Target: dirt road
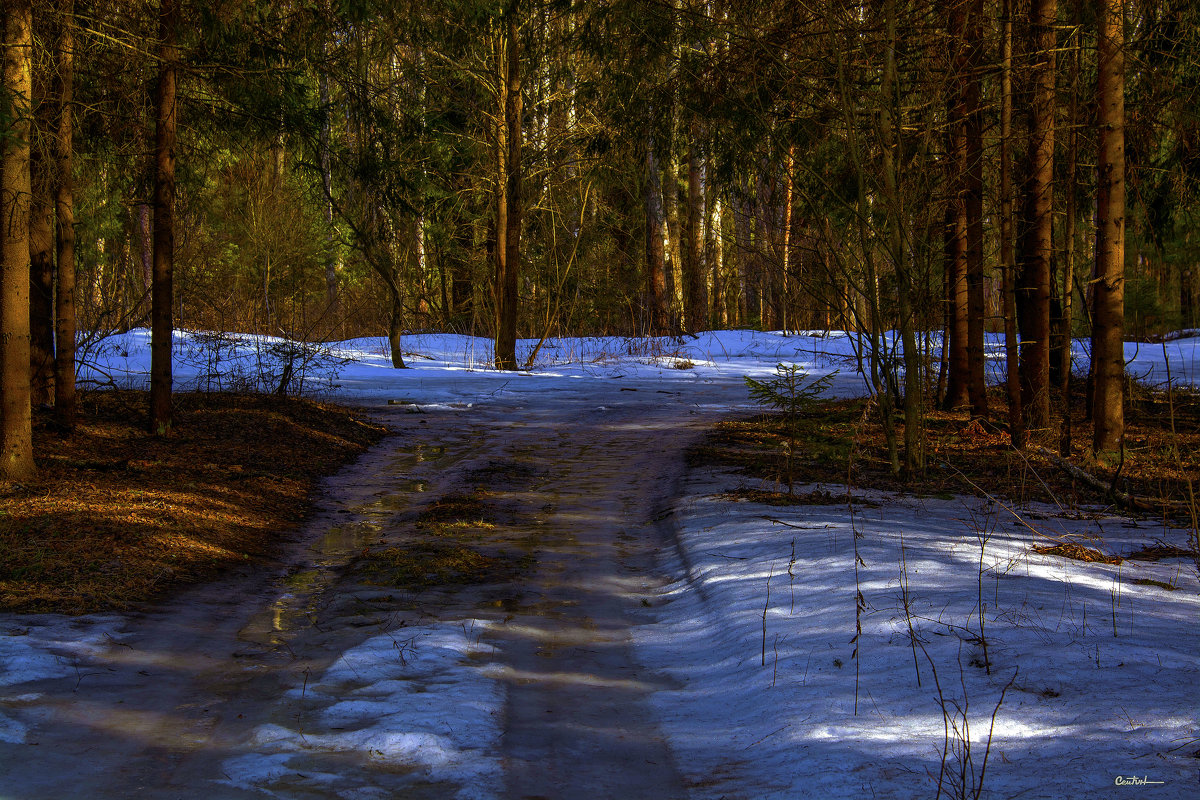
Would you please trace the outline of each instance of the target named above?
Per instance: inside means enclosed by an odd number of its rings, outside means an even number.
[[[669,511],[684,469],[683,450],[717,411],[697,406],[698,396],[588,382],[577,391],[509,393],[453,408],[388,407],[398,433],[326,485],[316,515],[276,563],[185,592],[158,608],[106,621],[110,631],[93,649],[57,650],[57,676],[0,688],[0,799],[196,798],[568,797],[679,798],[687,795],[647,699],[665,680],[639,665],[630,642],[631,626],[653,624],[655,591],[666,577],[656,569],[656,552],[673,546]],[[69,625],[62,618],[3,618],[0,629],[33,636]],[[388,663],[348,677],[365,652]],[[405,723],[420,718],[426,727],[416,734]]]

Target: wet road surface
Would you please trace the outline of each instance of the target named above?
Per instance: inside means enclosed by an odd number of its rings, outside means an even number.
[[[656,568],[656,553],[674,546],[669,512],[684,471],[683,452],[718,411],[698,404],[703,395],[588,383],[581,390],[507,395],[468,407],[423,411],[416,405],[379,410],[398,432],[324,485],[317,512],[275,563],[185,591],[159,607],[122,617],[108,644],[73,658],[68,674],[1,690],[0,710],[29,728],[21,741],[0,742],[0,799],[335,797],[681,798],[687,796],[648,700],[666,679],[639,664],[631,646],[630,627],[653,623],[652,598],[666,579]],[[305,739],[306,719],[317,713],[307,687],[345,653],[382,632],[464,619],[481,620],[479,679],[498,682],[498,738],[482,743],[503,769],[499,785],[456,777]],[[286,764],[247,781],[230,775],[230,764],[263,750],[263,729],[300,731]],[[480,567],[440,574],[438,561],[449,553],[470,555]],[[7,618],[1,624],[38,626],[40,618]],[[391,577],[417,575],[413,584]],[[435,680],[420,691],[439,691]]]

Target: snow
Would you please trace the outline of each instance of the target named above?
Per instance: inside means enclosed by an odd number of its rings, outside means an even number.
[[[282,798],[297,790],[295,775],[302,774],[307,785],[337,784],[342,792],[352,788],[343,777],[305,763],[305,754],[361,754],[368,763],[417,773],[432,780],[453,782],[463,787],[455,796],[464,800],[498,796],[502,789],[502,771],[494,748],[500,737],[500,710],[504,702],[499,684],[482,676],[472,658],[492,649],[479,643],[487,622],[463,619],[456,624],[409,626],[375,637],[343,653],[315,683],[288,691],[289,696],[303,703],[304,725],[267,723],[256,727],[250,744],[253,752],[229,759],[222,765],[231,785],[254,788]]]
[[[652,601],[634,635],[640,661],[675,680],[653,699],[679,768],[697,798],[910,797],[936,794],[969,795],[982,781],[984,797],[1109,796],[1145,779],[1158,797],[1196,797],[1200,668],[1200,588],[1195,565],[1184,558],[1113,565],[1078,562],[1032,553],[1033,545],[1070,539],[1125,555],[1154,540],[1186,547],[1188,532],[1086,510],[997,505],[977,498],[932,499],[857,490],[848,504],[843,486],[820,487],[841,500],[828,505],[760,506],[720,496],[745,481],[729,474],[696,474],[676,510],[680,549],[663,568],[678,579]],[[578,338],[546,341],[529,370],[513,374],[491,370],[491,341],[460,335],[418,334],[403,338],[408,370],[391,370],[385,339],[358,339],[300,351],[278,339],[180,332],[175,343],[177,388],[276,388],[291,358],[302,390],[346,403],[403,404],[415,413],[468,414],[481,403],[515,399],[532,411],[589,391],[596,381],[683,395],[701,409],[750,410],[742,376],[771,377],[778,362],[798,364],[816,376],[837,371],[830,393],[847,397],[867,390],[848,334],[724,331],[677,339]],[[277,720],[254,728],[250,750],[224,761],[229,785],[289,797],[299,765],[310,789],[337,783],[321,754],[355,754],[456,786],[463,799],[503,796],[502,764],[496,754],[503,727],[504,685],[489,667],[484,621],[462,620],[402,628],[342,652],[324,673],[291,693],[307,710],[304,723]],[[36,704],[38,681],[68,676],[89,653],[110,645],[120,618],[104,615],[76,619],[4,617],[0,622],[0,742],[24,742],[26,725],[4,711]],[[1151,384],[1198,385],[1200,334],[1192,330],[1160,344],[1127,344],[1128,371]],[[86,354],[80,378],[97,385],[147,385],[150,334],[139,330],[102,340]],[[1002,369],[1002,341],[992,337],[988,350],[993,377]],[[525,363],[537,342],[523,341],[517,359]],[[1086,343],[1076,342],[1077,357],[1086,359]]]

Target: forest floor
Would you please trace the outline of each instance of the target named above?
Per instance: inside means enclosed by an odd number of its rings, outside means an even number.
[[[85,394],[76,431],[70,436],[55,428],[48,413],[39,413],[34,433],[39,472],[36,483],[3,488],[0,502],[0,611],[82,613],[125,609],[160,596],[170,588],[214,578],[231,567],[270,554],[281,533],[295,527],[310,510],[314,485],[386,435],[386,428],[341,405],[252,394],[192,393],[176,395],[176,434],[162,440],[145,434],[146,392],[104,391]],[[797,418],[794,436],[801,444],[789,467],[794,484],[841,484],[934,497],[988,493],[1015,503],[1052,502],[1071,507],[1109,504],[1112,494],[1078,479],[1036,450],[1016,451],[1001,427],[1007,407],[1002,393],[991,391],[992,424],[974,423],[966,412],[931,411],[926,418],[928,468],[917,477],[893,474],[878,413],[861,398],[819,401]],[[1124,459],[1117,470],[1088,463],[1091,427],[1086,418],[1082,388],[1072,398],[1071,461],[1101,481],[1143,501],[1138,511],[1155,511],[1195,527],[1193,494],[1200,489],[1200,398],[1193,392],[1136,390],[1130,399]],[[744,498],[779,505],[838,502],[838,498],[786,492],[786,423],[780,414],[762,414],[720,421],[690,455],[691,463],[732,466],[777,485],[775,490],[748,490]],[[1061,420],[1043,439],[1048,450],[1060,452]]]
[[[887,442],[877,409],[862,398],[817,401],[796,417],[791,433],[798,445],[790,464],[785,456],[790,425],[781,414],[763,414],[721,421],[691,456],[695,464],[732,466],[776,485],[775,491],[760,491],[755,499],[783,504],[824,501],[818,497],[790,497],[785,487],[789,468],[793,484],[832,484],[942,498],[988,494],[1021,507],[1031,502],[1051,503],[1068,508],[1113,506],[1114,510],[1156,515],[1195,528],[1200,486],[1200,393],[1193,391],[1154,391],[1135,385],[1127,402],[1125,446],[1118,465],[1099,465],[1091,457],[1092,426],[1086,415],[1084,390],[1077,384],[1071,397],[1070,459],[1058,459],[1063,443],[1061,412],[1055,410],[1053,429],[1030,437],[1029,447],[1020,451],[1011,446],[1006,428],[1007,402],[1001,390],[990,391],[988,420],[973,419],[967,411],[930,411],[924,420],[927,443],[926,469],[915,475],[895,474],[889,460]],[[903,448],[904,424],[897,412],[895,436]]]
[[[0,611],[79,613],[124,609],[159,596],[172,587],[212,579],[233,566],[270,554],[282,534],[296,527],[308,512],[316,483],[380,439],[386,429],[345,407],[275,396],[195,393],[175,395],[175,435],[161,439],[146,435],[147,392],[99,391],[83,395],[77,428],[70,436],[55,428],[47,411],[36,414],[35,451],[39,472],[34,483],[0,488]]]

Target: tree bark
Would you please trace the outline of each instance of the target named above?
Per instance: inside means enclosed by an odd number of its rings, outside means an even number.
[[[1012,131],[1012,0],[1004,0],[1002,12],[1002,50],[1000,164],[1000,261],[1003,280],[1003,297],[1006,364],[1006,389],[1008,401],[1008,418],[1010,441],[1014,448],[1023,448],[1025,440],[1019,368],[1019,347],[1017,330],[1015,289],[1014,230],[1011,141]]]
[[[986,418],[988,411],[986,388],[984,343],[985,321],[983,236],[983,127],[981,101],[982,87],[982,48],[983,0],[969,0],[966,5],[961,33],[964,55],[961,75],[964,118],[963,211],[965,215],[966,250],[968,396],[973,416]]]
[[[512,0],[505,14],[506,32],[506,53],[504,69],[503,115],[504,139],[504,185],[498,188],[504,195],[504,221],[497,220],[498,229],[503,224],[503,244],[497,242],[497,255],[501,253],[497,275],[497,327],[495,345],[495,367],[502,370],[514,370],[518,368],[516,356],[516,333],[518,294],[518,278],[522,216],[521,199],[521,149],[522,141],[521,118],[522,113],[519,36],[519,0]]]
[[[1078,143],[1077,126],[1079,118],[1078,108],[1082,50],[1080,18],[1080,0],[1073,0],[1072,5],[1075,43],[1072,48],[1069,108],[1067,122],[1068,131],[1064,223],[1063,274],[1062,278],[1058,386],[1061,425],[1058,450],[1063,458],[1070,458],[1072,442],[1072,425],[1070,400],[1073,359],[1073,299],[1074,291],[1077,224],[1078,220],[1076,175],[1078,166]]]
[[[663,234],[663,204],[661,179],[653,136],[647,136],[645,158],[646,178],[645,183],[646,247],[649,335],[663,335],[667,330],[664,301],[666,293]]]
[[[1026,228],[1022,243],[1018,283],[1021,342],[1020,364],[1023,406],[1026,430],[1045,429],[1050,422],[1050,288],[1051,284],[1055,89],[1055,40],[1056,0],[1033,0],[1030,13],[1031,39],[1028,54],[1034,62],[1032,68],[1034,77],[1026,191]]]
[[[43,81],[35,80],[36,130],[31,132],[30,165],[31,189],[29,227],[30,273],[30,336],[31,352],[30,375],[32,403],[36,406],[50,405],[54,396],[54,240],[51,221],[52,207],[51,192],[53,183],[52,168],[46,149],[47,143],[44,134],[50,127],[49,107]]]
[[[56,178],[55,183],[57,280],[56,292],[55,393],[55,414],[58,425],[69,430],[74,428],[76,413],[76,343],[74,195],[73,166],[73,93],[75,0],[60,0],[57,10],[58,35],[55,84],[52,91],[57,109],[57,130],[55,140]]]
[[[687,305],[687,323],[689,332],[698,333],[708,328],[708,297],[706,277],[704,273],[702,257],[703,245],[701,159],[694,137],[688,156],[688,192],[686,244],[686,257],[684,261],[684,283]]]
[[[969,404],[968,388],[969,362],[967,343],[969,338],[968,321],[968,304],[966,216],[962,207],[962,196],[957,190],[957,179],[953,193],[948,202],[945,224],[944,262],[947,275],[946,285],[947,329],[945,336],[948,353],[947,362],[947,382],[943,405],[947,411]],[[956,154],[949,159],[956,172],[963,161]],[[956,143],[952,152],[960,150]],[[955,139],[961,138],[955,133]]]
[[[905,370],[903,399],[904,421],[904,473],[911,477],[921,474],[925,467],[920,354],[917,346],[911,296],[912,277],[903,228],[905,220],[904,205],[900,192],[901,175],[900,156],[902,150],[900,138],[900,122],[894,118],[900,92],[895,53],[898,43],[895,0],[886,2],[887,49],[881,85],[880,133],[882,141],[882,165],[888,215],[888,247],[893,261],[896,278],[899,323],[903,350],[902,355]],[[881,397],[881,410],[889,407]]]
[[[326,228],[326,247],[324,273],[326,292],[326,302],[331,309],[336,309],[339,302],[339,282],[340,260],[337,253],[332,194],[331,121],[332,108],[330,103],[329,80],[325,65],[322,65],[318,83],[318,100],[321,110],[321,123],[319,137],[321,178],[324,195],[323,211]],[[322,42],[322,56],[326,45]]]
[[[155,102],[156,117],[154,194],[151,358],[150,431],[157,436],[164,436],[170,433],[172,426],[172,366],[175,164],[176,125],[177,121],[176,94],[177,31],[180,18],[180,0],[162,0],[160,15],[159,74]]]
[[[1093,416],[1094,420],[1093,454],[1098,458],[1111,457],[1121,444],[1124,432],[1123,402],[1124,394],[1124,242],[1125,220],[1124,103],[1124,0],[1104,0],[1099,9],[1098,36],[1097,120],[1099,128],[1096,253],[1092,349],[1095,379]]]
[[[3,257],[0,275],[0,482],[29,481],[35,474],[32,447],[32,419],[30,399],[30,332],[29,275],[30,155],[32,51],[32,12],[30,0],[7,0],[4,10],[4,89],[9,127],[4,138],[0,203],[3,237]]]

